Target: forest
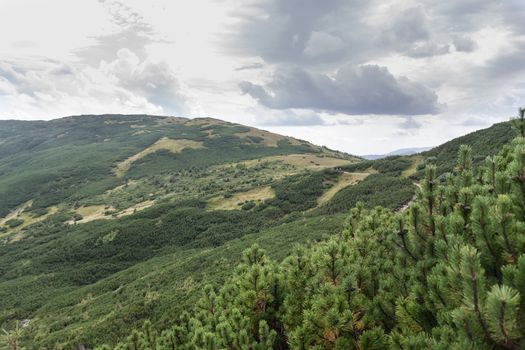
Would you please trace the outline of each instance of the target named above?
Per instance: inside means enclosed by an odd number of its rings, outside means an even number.
[[[496,283],[519,288],[502,277],[507,264],[505,239],[491,249],[500,256],[493,267],[477,239],[455,237],[479,237],[472,219],[478,198],[485,198],[489,241],[496,238],[498,217],[493,211],[500,196],[507,196],[515,213],[508,229],[510,244],[517,252],[521,243],[511,241],[521,227],[516,194],[519,189],[512,174],[522,137],[512,140],[511,123],[519,129],[518,121],[503,123],[463,136],[422,154],[369,161],[302,141],[218,120],[106,115],[64,118],[51,122],[1,122],[11,131],[0,146],[0,187],[11,188],[13,180],[25,190],[0,197],[2,211],[9,212],[0,222],[0,329],[6,330],[0,341],[4,346],[31,349],[210,349],[411,348],[432,348],[445,329],[453,339],[458,331],[446,312],[460,308],[460,290],[436,289],[432,297],[426,293],[436,283],[424,278],[441,276],[434,266],[442,266],[451,242],[478,248],[482,268],[486,270],[485,295]],[[37,182],[31,177],[18,177],[17,173],[33,173]],[[459,152],[462,166],[454,160]],[[453,282],[442,281],[439,289]],[[446,308],[434,298],[445,300]],[[486,346],[495,348],[496,340]]]
[[[496,155],[487,157],[479,166],[474,166],[472,148],[465,145],[459,147],[456,164],[449,173],[438,174],[435,164],[426,165],[415,202],[405,211],[398,212],[379,206],[367,209],[360,201],[352,208],[340,233],[322,242],[297,246],[290,255],[280,262],[271,259],[263,249],[255,245],[245,251],[233,274],[223,286],[208,285],[192,308],[173,316],[173,324],[165,330],[156,329],[148,320],[116,346],[99,345],[98,349],[324,349],[523,349],[525,345],[525,178],[525,110],[520,110],[520,117],[511,122],[518,135]]]

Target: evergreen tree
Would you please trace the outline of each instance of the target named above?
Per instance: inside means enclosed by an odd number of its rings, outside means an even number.
[[[452,173],[437,177],[437,168],[429,161],[416,200],[407,211],[396,213],[383,208],[368,209],[361,203],[351,210],[341,234],[309,247],[296,247],[292,254],[281,262],[271,261],[259,247],[255,246],[246,251],[233,276],[219,289],[207,286],[192,311],[181,315],[172,328],[158,334],[147,321],[142,329],[134,331],[117,349],[147,350],[184,349],[367,349],[525,349],[525,111],[521,108],[519,117],[512,121],[518,137],[497,155],[488,158],[480,168],[474,170],[471,147],[460,146],[457,164]]]

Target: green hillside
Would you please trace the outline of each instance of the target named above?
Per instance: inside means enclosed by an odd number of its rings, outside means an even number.
[[[148,321],[114,349],[384,349],[524,349],[525,344],[525,122],[524,109],[519,122],[518,137],[479,167],[473,166],[472,146],[459,146],[457,160],[452,173],[439,179],[436,165],[427,165],[416,200],[407,211],[399,213],[380,206],[369,210],[361,204],[352,209],[341,232],[320,243],[298,247],[283,261],[275,261],[257,244],[246,250],[232,276],[225,284],[206,286],[194,306],[173,318],[172,325],[161,332]],[[465,138],[476,143],[472,134]],[[113,349],[106,345],[97,349]]]
[[[423,153],[425,157],[435,157],[435,163],[441,173],[452,171],[455,164],[455,159],[450,155],[457,154],[461,145],[467,145],[473,148],[473,160],[474,164],[479,164],[484,161],[487,156],[495,155],[504,145],[510,143],[515,134],[512,130],[509,122],[505,122],[496,124],[489,128],[477,131],[458,138],[446,143],[431,150]]]
[[[284,154],[308,154],[328,155],[340,158],[355,159],[339,153],[329,151],[305,142],[238,125],[207,118],[191,120],[180,118],[108,115],[70,117],[47,122],[0,121],[0,191],[2,195],[0,201],[0,215],[5,215],[18,206],[30,200],[34,209],[39,209],[65,202],[76,204],[134,179],[171,172],[190,171],[214,165]],[[151,152],[145,151],[150,147],[154,147]]]
[[[295,244],[323,241],[343,230],[348,212],[360,201],[370,210],[378,205],[401,212],[413,199],[422,166],[428,163],[437,164],[439,173],[445,172],[455,157],[459,144],[456,140],[420,155],[369,161],[313,145],[307,142],[209,118],[193,119],[146,116],[105,115],[70,117],[47,122],[0,121],[0,231],[0,325],[11,330],[18,320],[24,320],[23,343],[28,349],[70,349],[81,345],[89,347],[104,343],[114,344],[149,318],[156,329],[166,329],[198,299],[204,284],[220,285],[230,278],[243,250],[255,243],[269,251],[269,257],[280,260],[290,254]],[[513,135],[508,124],[498,124],[491,128],[466,136],[475,154],[496,154]]]

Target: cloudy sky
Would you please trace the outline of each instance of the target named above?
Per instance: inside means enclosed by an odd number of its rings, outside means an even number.
[[[433,146],[470,131],[482,128],[515,115],[518,107],[525,104],[525,0],[316,0],[128,0],[124,1],[104,0],[0,0],[0,119],[50,119],[69,115],[109,113],[142,113],[191,117],[209,116],[263,128],[356,154],[384,153],[398,148]]]

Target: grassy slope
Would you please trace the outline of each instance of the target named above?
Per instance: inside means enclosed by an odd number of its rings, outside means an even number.
[[[509,122],[505,122],[496,124],[489,128],[480,130],[455,139],[422,154],[425,157],[436,157],[436,164],[440,173],[452,171],[455,164],[455,161],[460,145],[464,144],[472,146],[474,158],[473,161],[477,164],[485,159],[487,156],[496,154],[502,147],[513,139],[515,134],[512,130]]]
[[[191,301],[173,287],[191,276],[197,289],[201,278],[216,280],[226,271],[212,262],[236,255],[223,252],[229,245],[248,244],[258,237],[282,234],[296,241],[325,234],[328,228],[340,224],[339,218],[326,227],[319,219],[311,219],[313,230],[303,235],[300,212],[311,208],[335,175],[322,169],[355,161],[354,157],[315,146],[306,142],[216,120],[204,119],[193,120],[140,116],[90,116],[67,118],[50,122],[0,122],[0,194],[0,212],[4,214],[21,207],[14,217],[24,219],[24,223],[14,228],[3,227],[3,242],[0,246],[0,323],[23,318],[32,319],[28,334],[34,347],[75,339],[79,327],[91,330],[85,334],[113,337],[127,333],[126,322],[152,316],[143,305],[143,299],[161,300],[156,307],[159,322],[168,315],[160,311],[173,308],[171,302],[162,302],[169,294],[184,304]],[[248,210],[211,211],[206,202],[213,198],[231,198],[230,202],[250,200],[240,193],[270,187],[274,196]],[[158,292],[134,280],[144,281],[151,271],[159,272],[152,288],[166,287]],[[120,319],[122,330],[109,334],[106,327]],[[144,203],[153,206],[130,216],[121,217]],[[275,251],[291,248],[280,240],[268,238],[268,242],[276,242]],[[110,298],[119,287],[124,296],[116,303]],[[198,147],[170,147],[182,143]],[[250,237],[240,243],[231,243],[244,236]]]
[[[309,218],[295,221],[264,230],[260,233],[247,235],[216,248],[177,249],[169,253],[140,263],[91,285],[72,290],[52,299],[40,310],[34,316],[38,324],[45,325],[37,330],[36,338],[43,338],[35,343],[35,347],[51,346],[66,339],[68,344],[87,344],[112,343],[116,338],[126,335],[131,327],[139,325],[146,317],[161,327],[170,324],[172,315],[178,314],[184,306],[192,303],[198,296],[202,283],[219,284],[229,276],[243,250],[256,242],[267,249],[273,257],[280,258],[286,256],[294,244],[317,240],[340,231],[343,220],[342,215],[323,218]]]
[[[28,335],[34,348],[57,343],[71,344],[111,342],[128,333],[129,327],[147,317],[160,326],[169,322],[170,315],[192,301],[196,291],[206,282],[219,283],[229,275],[229,269],[242,250],[257,241],[278,257],[286,255],[294,244],[323,237],[340,229],[345,212],[361,199],[369,206],[383,205],[397,210],[413,197],[414,187],[406,176],[414,171],[414,157],[393,157],[377,161],[365,161],[342,167],[347,172],[372,173],[358,183],[329,193],[341,174],[316,165],[319,156],[346,157],[293,139],[287,140],[273,134],[265,140],[266,133],[212,120],[185,121],[177,119],[167,124],[166,119],[140,116],[127,117],[107,116],[66,119],[49,129],[46,123],[27,124],[29,133],[37,138],[53,130],[59,138],[15,152],[21,122],[12,127],[0,149],[0,169],[6,169],[7,176],[0,179],[0,193],[15,176],[17,166],[21,174],[37,171],[46,175],[34,185],[24,177],[20,179],[22,188],[31,188],[38,198],[6,196],[6,200],[0,200],[0,207],[11,209],[22,200],[36,199],[43,207],[56,204],[63,207],[59,212],[36,224],[25,228],[15,243],[0,246],[0,322],[25,318],[33,319]],[[494,153],[512,133],[503,124],[472,135],[461,141],[452,141],[422,157],[436,156],[441,168],[454,158],[460,143],[472,143],[476,154]],[[109,204],[120,210],[150,200],[156,201],[152,207],[130,216],[72,226],[63,224],[72,216],[63,206]],[[152,145],[162,137],[192,139],[202,143],[208,149],[189,149],[177,154],[162,150],[136,160],[121,179],[114,176],[115,165]],[[244,198],[235,191],[248,191],[270,185],[275,196],[261,202],[252,210],[212,211],[206,201],[211,199]],[[293,161],[287,162],[275,155],[309,153],[316,156],[305,162],[301,156],[293,156]],[[319,199],[328,193],[331,199],[319,205]],[[63,191],[64,184],[70,184],[75,191]],[[88,158],[74,156],[92,151]],[[10,156],[4,147],[11,147],[14,153]],[[0,136],[7,134],[0,123]],[[90,168],[87,174],[77,170]]]
[[[47,122],[0,121],[0,216],[4,216],[11,210],[29,200],[34,200],[33,207],[46,207],[66,201],[72,202],[98,194],[124,183],[127,178],[137,178],[165,172],[262,157],[296,153],[311,153],[322,154],[323,150],[306,142],[267,133],[260,133],[272,141],[268,145],[263,137],[247,137],[254,129],[235,124],[203,119],[190,121],[186,119],[144,116],[108,116],[93,116],[71,117]],[[123,178],[116,177],[113,172],[117,164],[138,154],[163,138],[192,140],[201,149],[188,149],[175,154],[169,151],[152,153],[134,162]]]

